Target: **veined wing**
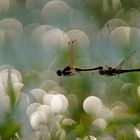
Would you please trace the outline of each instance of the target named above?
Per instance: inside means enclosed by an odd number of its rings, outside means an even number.
[[[130,58],[134,55],[135,52],[136,54],[136,50],[134,50],[131,54],[125,57],[125,59],[115,68],[119,69],[127,62],[131,59]]]
[[[69,57],[68,60],[68,64],[70,67],[74,67],[75,55],[76,55],[75,50],[76,52],[76,48],[78,44],[78,43],[76,39],[69,41],[68,44],[68,53]]]

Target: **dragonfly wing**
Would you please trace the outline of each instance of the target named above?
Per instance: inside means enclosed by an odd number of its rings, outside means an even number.
[[[130,60],[134,54],[135,53],[136,53],[135,49],[130,55],[126,56],[124,60],[116,67],[118,69],[122,68],[124,64]]]
[[[75,39],[68,42],[68,54],[69,56],[68,60],[68,64],[70,67],[74,67],[75,55],[75,51],[78,44],[77,40]]]

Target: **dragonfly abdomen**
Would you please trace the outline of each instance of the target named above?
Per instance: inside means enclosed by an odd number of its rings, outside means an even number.
[[[117,70],[117,74],[120,74],[130,72],[136,72],[140,71],[140,69],[120,69],[122,70]]]
[[[101,66],[93,68],[81,68],[75,67],[75,69],[77,72],[84,71],[89,71],[100,70],[104,68]]]

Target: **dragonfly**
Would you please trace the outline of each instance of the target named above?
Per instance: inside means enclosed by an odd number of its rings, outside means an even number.
[[[103,67],[98,66],[100,67],[90,68],[83,68],[77,67],[73,65],[74,63],[74,50],[75,48],[78,44],[77,40],[75,39],[73,40],[72,40],[68,42],[68,46],[69,52],[68,51],[69,55],[69,65],[65,67],[62,69],[57,70],[56,73],[58,76],[69,76],[77,74],[77,73],[80,74],[80,72],[85,71],[92,71],[101,69]]]
[[[107,66],[106,64],[106,68],[103,68],[103,66],[100,67],[99,72],[100,75],[114,76],[118,75],[118,77],[120,73],[121,74],[131,72],[139,72],[140,71],[139,67],[138,69],[121,69],[121,68],[124,64],[125,62],[126,64],[126,60],[127,62],[136,51],[134,50],[131,54],[124,59],[118,66],[114,68],[110,66]]]

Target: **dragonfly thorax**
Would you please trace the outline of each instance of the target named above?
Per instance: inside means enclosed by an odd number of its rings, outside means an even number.
[[[58,71],[56,72],[58,76],[63,76],[61,75],[66,76],[75,75],[76,72],[74,67],[66,66],[68,67],[66,67],[62,70],[58,69],[60,70],[56,70]]]
[[[104,69],[100,69],[99,72],[100,75],[105,75],[112,76],[117,74],[116,71],[116,69],[111,67],[108,67]]]
[[[62,71],[62,72],[64,76],[75,75],[75,71],[74,67],[66,66],[68,67],[65,67]]]

